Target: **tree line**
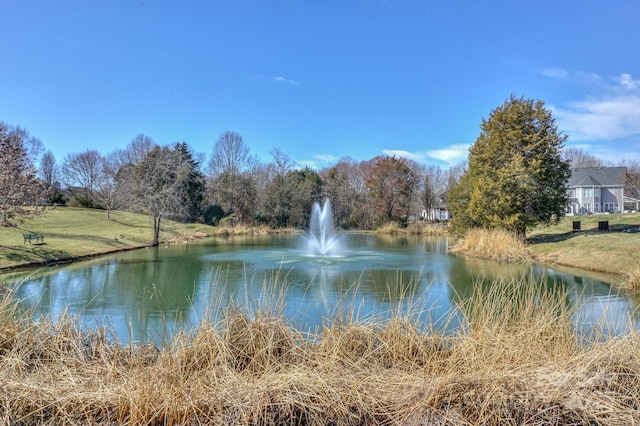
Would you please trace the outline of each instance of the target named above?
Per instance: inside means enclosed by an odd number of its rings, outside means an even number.
[[[270,161],[262,162],[252,155],[242,136],[235,131],[226,131],[213,143],[210,154],[196,153],[185,141],[162,146],[146,135],[137,135],[124,148],[105,155],[93,149],[68,154],[60,161],[24,129],[0,123],[0,205],[3,226],[42,211],[42,205],[65,204],[104,209],[108,219],[111,210],[118,209],[147,214],[153,219],[153,244],[157,244],[161,223],[165,219],[187,222],[198,221],[213,225],[225,223],[256,226],[307,228],[312,204],[330,198],[336,225],[343,228],[373,229],[387,222],[407,223],[412,220],[433,220],[431,213],[445,194],[454,218],[454,228],[460,232],[471,227],[503,227],[524,235],[526,228],[562,215],[566,206],[566,183],[572,168],[611,165],[580,149],[563,147],[567,136],[558,131],[553,118],[542,102],[512,96],[482,120],[480,135],[470,149],[468,160],[448,168],[422,164],[405,158],[383,155],[362,162],[345,156],[334,164],[321,170],[298,166],[290,156],[276,147],[270,151]],[[640,166],[634,159],[620,162],[629,169],[626,193],[632,197],[640,192]]]
[[[386,222],[406,222],[425,211],[432,211],[439,195],[455,184],[464,170],[463,163],[447,169],[436,166],[427,166],[408,159],[382,155],[363,162],[344,157],[331,166],[318,171],[308,167],[299,167],[290,156],[276,147],[270,151],[271,161],[262,162],[252,155],[242,136],[238,132],[226,131],[214,142],[209,156],[196,152],[184,141],[161,147],[150,136],[139,134],[124,147],[106,155],[92,149],[68,154],[59,162],[51,151],[44,152],[43,146],[23,129],[2,124],[2,139],[23,153],[20,162],[2,150],[3,161],[21,164],[22,172],[5,173],[3,167],[0,175],[29,176],[14,190],[22,195],[11,202],[0,201],[7,225],[10,218],[20,219],[26,212],[35,213],[36,209],[24,209],[25,204],[32,206],[61,204],[104,209],[108,219],[111,210],[116,209],[149,214],[154,224],[153,243],[156,243],[163,218],[185,222],[198,221],[213,225],[224,223],[258,226],[306,228],[313,203],[331,199],[337,226],[344,228],[372,229]]]

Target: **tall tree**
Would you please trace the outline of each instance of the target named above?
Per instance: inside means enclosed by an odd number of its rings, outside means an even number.
[[[40,166],[38,170],[38,176],[45,187],[47,203],[50,204],[65,204],[65,198],[60,188],[60,170],[54,155],[51,151],[45,152],[40,160]]]
[[[50,188],[58,185],[59,171],[54,154],[50,151],[47,151],[42,157],[40,161],[39,176],[40,178],[47,187]]]
[[[440,196],[446,189],[445,173],[440,166],[426,166],[422,173],[422,180],[420,190],[420,197],[421,204],[427,215],[426,217],[429,221],[433,219],[432,213],[439,201]]]
[[[322,171],[324,198],[330,199],[333,208],[335,221],[340,226],[346,228],[367,228],[362,219],[363,207],[366,202],[367,192],[365,177],[362,169],[357,162],[348,157],[341,159],[334,165]]]
[[[480,134],[470,150],[467,170],[459,182],[448,194],[448,203],[453,216],[454,229],[461,233],[470,227],[503,228],[514,231],[524,238],[528,227],[541,223],[549,223],[554,216],[564,215],[567,201],[566,186],[570,173],[570,163],[562,159],[562,147],[567,137],[559,132],[550,111],[544,108],[544,102],[521,98],[516,98],[512,95],[505,103],[491,112],[489,118],[482,121]]]
[[[77,197],[80,203],[88,207],[93,207],[95,200],[95,192],[102,176],[104,159],[97,150],[88,149],[80,153],[66,154],[62,168],[62,174],[68,187],[76,190]],[[79,195],[77,190],[80,191]]]
[[[131,140],[125,149],[115,151],[110,157],[116,172],[115,178],[117,203],[121,208],[128,209],[135,209],[134,202],[136,197],[132,195],[137,186],[134,170],[147,156],[156,146],[152,138],[143,134],[138,134],[135,138]]]
[[[173,219],[183,221],[193,220],[199,213],[204,185],[202,176],[198,169],[198,164],[194,161],[188,148],[185,143],[177,143],[173,148],[156,146],[150,151],[142,162],[133,168],[136,185],[133,192],[136,204],[140,210],[148,213],[152,219],[152,245],[158,245],[162,219]]]
[[[204,177],[200,170],[200,166],[190,148],[185,142],[175,143],[172,152],[171,163],[175,170],[175,181],[173,190],[178,194],[181,208],[176,212],[175,217],[179,221],[184,222],[195,221],[198,217],[202,210],[203,204],[203,196],[205,188]]]
[[[40,206],[44,196],[44,188],[36,177],[36,172],[33,163],[33,159],[28,150],[28,133],[22,129],[13,129],[0,121],[0,226],[10,226],[15,224],[10,219],[19,221],[42,212],[44,207]]]
[[[289,171],[286,176],[287,184],[289,186],[291,195],[290,222],[290,226],[295,227],[308,227],[313,203],[322,201],[322,180],[319,174],[308,167],[302,169]]]
[[[291,205],[292,199],[291,187],[287,183],[287,174],[294,168],[294,163],[290,156],[277,148],[270,150],[273,160],[268,166],[267,184],[261,192],[256,213],[256,218],[260,222],[266,223],[275,228],[290,226]]]
[[[416,175],[405,159],[392,156],[378,156],[370,161],[370,170],[367,176],[367,186],[375,209],[377,213],[377,224],[387,221],[406,221],[409,215],[413,192],[417,181]]]
[[[251,177],[251,172],[257,161],[251,156],[248,148],[240,134],[230,131],[226,131],[221,135],[214,145],[207,169],[208,175],[208,197],[210,203],[219,205],[228,213],[234,213],[238,221],[244,222],[251,217],[252,207],[255,202],[255,191]]]
[[[118,170],[117,164],[117,160],[113,154],[103,159],[102,167],[98,181],[96,185],[96,198],[101,205],[106,209],[106,219],[110,221],[110,216],[111,210],[115,208],[119,200],[118,193],[118,183],[116,178]]]

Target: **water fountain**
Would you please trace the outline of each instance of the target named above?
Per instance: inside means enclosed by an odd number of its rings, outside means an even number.
[[[334,257],[341,256],[343,247],[340,241],[340,235],[334,232],[333,221],[333,216],[329,199],[326,199],[322,206],[317,202],[312,206],[309,231],[306,237],[307,241],[307,254],[313,256]]]

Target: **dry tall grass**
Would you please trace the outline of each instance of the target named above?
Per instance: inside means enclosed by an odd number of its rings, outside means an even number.
[[[452,252],[459,253],[471,256],[501,261],[525,262],[531,259],[529,250],[525,242],[514,233],[501,229],[489,229],[475,228],[467,231],[464,236],[451,249]]]
[[[478,285],[475,295],[460,306],[469,324],[455,336],[431,331],[405,316],[365,321],[346,314],[330,321],[319,332],[306,335],[287,324],[277,309],[263,309],[250,316],[245,309],[230,309],[220,323],[205,323],[190,334],[178,334],[167,348],[121,344],[109,338],[109,329],[83,330],[68,315],[56,322],[20,320],[13,301],[5,299],[0,306],[0,420],[5,424],[114,424],[143,425],[170,424],[308,425],[429,424],[478,425],[519,424],[636,424],[640,421],[640,337],[637,333],[585,343],[574,334],[571,325],[571,310],[565,306],[565,295],[539,290],[525,282],[498,282],[487,288]]]
[[[624,273],[624,285],[629,289],[635,291],[640,291],[640,265],[636,265],[631,267],[628,271]]]
[[[422,235],[437,236],[444,236],[448,234],[448,225],[444,223],[432,223],[419,221],[421,222],[413,222],[404,227],[402,227],[398,222],[389,222],[377,228],[376,229],[376,233],[381,234],[393,234],[391,235],[400,234]]]

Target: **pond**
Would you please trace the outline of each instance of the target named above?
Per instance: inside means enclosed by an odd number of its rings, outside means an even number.
[[[219,318],[230,303],[254,309],[267,305],[282,297],[284,314],[293,326],[304,330],[313,329],[338,313],[341,307],[353,308],[362,318],[385,314],[407,304],[407,299],[419,300],[421,320],[447,332],[462,326],[462,318],[456,309],[457,303],[471,296],[475,285],[492,285],[496,280],[535,275],[537,284],[564,290],[568,302],[580,307],[573,321],[579,330],[600,326],[608,333],[622,333],[640,324],[635,301],[612,290],[613,277],[590,275],[584,272],[554,269],[547,266],[505,264],[449,254],[447,239],[416,236],[390,236],[362,233],[348,233],[341,236],[342,249],[339,255],[311,255],[305,250],[306,238],[300,235],[213,238],[198,243],[136,250],[67,265],[47,267],[18,274],[5,274],[1,279],[18,282],[15,295],[23,306],[32,308],[36,318],[43,316],[55,319],[65,313],[77,316],[82,325],[89,327],[108,325],[121,341],[163,341],[180,329],[190,330],[205,318],[212,320]]]

